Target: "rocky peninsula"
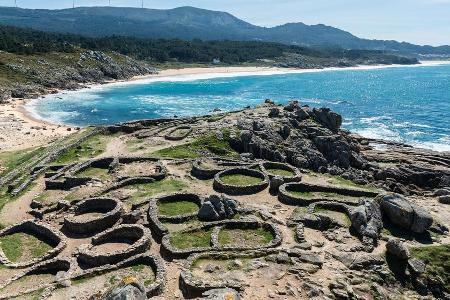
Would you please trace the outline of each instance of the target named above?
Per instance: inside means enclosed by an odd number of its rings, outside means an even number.
[[[0,157],[0,218],[3,228],[0,232],[0,299],[142,299],[403,299],[448,299],[450,290],[449,253],[450,154],[412,148],[402,144],[364,138],[341,129],[342,117],[329,109],[307,107],[294,100],[284,107],[267,99],[262,105],[240,111],[182,119],[143,120],[116,125],[75,130],[45,146]]]

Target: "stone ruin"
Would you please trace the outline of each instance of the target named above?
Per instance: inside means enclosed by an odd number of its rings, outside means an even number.
[[[39,291],[39,299],[69,295],[73,283],[101,281],[108,289],[92,285],[101,299],[114,299],[132,293],[146,298],[165,299],[177,298],[230,299],[284,298],[289,299],[327,298],[334,299],[369,299],[375,290],[381,294],[395,293],[398,288],[389,260],[392,256],[405,266],[404,280],[410,284],[408,292],[433,295],[444,300],[448,293],[443,285],[424,280],[426,263],[414,257],[411,245],[422,246],[420,238],[428,238],[431,243],[439,243],[431,234],[445,238],[448,230],[420,197],[446,197],[445,172],[437,167],[413,177],[424,165],[414,168],[410,163],[396,170],[384,169],[371,159],[374,151],[359,139],[340,129],[340,116],[326,109],[312,109],[293,102],[283,108],[269,103],[257,109],[216,117],[138,121],[104,128],[96,133],[108,134],[113,133],[134,141],[177,147],[173,142],[188,143],[199,136],[213,132],[216,137],[225,138],[216,131],[221,127],[230,128],[229,144],[240,154],[233,157],[219,157],[201,148],[198,157],[179,158],[146,155],[144,151],[113,156],[107,155],[59,166],[43,166],[45,192],[56,194],[55,200],[45,203],[32,200],[30,213],[36,219],[19,222],[0,231],[0,238],[20,232],[30,234],[52,245],[51,249],[38,258],[17,262],[10,261],[0,246],[0,262],[12,275],[0,284],[0,299],[26,296]],[[233,175],[255,177],[259,183],[237,185],[226,183],[224,177]],[[423,160],[424,154],[397,149],[388,156]],[[91,168],[99,169],[106,179],[81,175]],[[34,275],[43,276],[39,286],[27,286]],[[387,233],[392,227],[401,231],[409,240]],[[81,197],[70,198],[72,191],[86,191]],[[171,186],[176,180],[188,183],[181,188]],[[162,214],[163,207],[174,208],[174,214]],[[373,283],[372,289],[367,289],[357,280]],[[330,176],[338,176],[341,181],[329,182]],[[428,154],[427,159],[439,161],[434,154]],[[115,276],[121,278],[120,282],[108,283]],[[23,281],[23,289],[11,289]],[[158,192],[159,185],[170,182]],[[434,188],[436,195],[427,194]],[[387,258],[379,255],[384,250]],[[379,154],[385,160],[388,154]],[[134,194],[144,194],[135,199]]]

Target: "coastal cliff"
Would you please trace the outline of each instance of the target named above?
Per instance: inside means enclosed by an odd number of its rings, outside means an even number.
[[[41,95],[57,92],[57,90],[72,90],[82,88],[88,84],[97,83],[102,83],[114,80],[123,80],[130,79],[135,76],[153,74],[158,73],[156,69],[144,62],[133,59],[127,56],[112,52],[93,51],[87,50],[85,51],[78,51],[71,53],[53,52],[36,55],[18,55],[6,52],[0,52],[0,72],[2,73],[0,79],[0,101],[5,101],[11,98],[35,98]]]

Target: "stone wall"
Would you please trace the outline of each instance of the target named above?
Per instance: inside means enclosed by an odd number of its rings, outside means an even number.
[[[375,192],[368,191],[364,190],[345,188],[341,187],[329,186],[325,186],[306,183],[291,183],[283,184],[279,189],[278,197],[279,201],[285,204],[290,205],[295,205],[306,206],[313,202],[326,201],[331,200],[324,197],[318,196],[315,198],[304,197],[293,195],[288,191],[303,192],[318,192],[333,193],[344,196],[355,197],[367,197],[372,198],[379,194]],[[344,203],[351,205],[355,205],[359,204],[353,201],[344,199],[339,199],[339,202]]]
[[[184,249],[177,249],[172,246],[170,240],[171,234],[167,234],[162,238],[161,249],[161,254],[170,259],[176,259],[187,258],[190,254],[212,251],[231,251],[260,250],[272,248],[279,246],[282,241],[282,235],[278,228],[274,224],[257,221],[243,220],[224,220],[220,221],[207,223],[197,228],[187,230],[181,232],[186,233],[202,230],[207,230],[212,229],[210,244],[210,247],[204,247]],[[218,236],[220,229],[214,229],[217,227],[221,228],[252,229],[263,227],[271,232],[274,238],[269,244],[256,247],[240,246],[222,246],[218,244]]]
[[[269,184],[269,180],[268,176],[261,172],[253,169],[245,168],[234,168],[232,169],[228,169],[218,173],[215,175],[214,180],[213,186],[216,191],[227,194],[232,195],[246,195],[258,193],[267,188]],[[262,181],[259,183],[251,185],[233,185],[224,183],[221,179],[222,176],[231,175],[235,175],[240,174],[260,178]]]
[[[56,256],[66,247],[66,240],[64,236],[58,231],[46,224],[32,220],[26,220],[19,223],[10,226],[0,231],[0,237],[13,234],[22,232],[33,235],[52,246],[53,248],[46,253],[42,256],[38,258],[33,259],[29,261],[16,263],[10,262],[3,252],[0,247],[0,263],[8,267],[13,268],[23,268],[28,267]]]
[[[141,225],[119,225],[119,226],[112,228],[93,237],[91,243],[88,247],[79,249],[76,255],[79,263],[88,268],[96,267],[109,264],[115,264],[126,259],[138,254],[143,253],[149,249],[151,242],[151,234],[149,230]],[[93,247],[106,243],[115,242],[122,243],[127,242],[131,245],[124,249],[109,253],[98,253]]]
[[[76,204],[73,210],[73,214],[64,218],[64,229],[72,233],[83,234],[96,233],[112,227],[120,218],[123,211],[121,202],[115,199],[107,198],[94,198],[90,199],[87,199]],[[103,213],[100,216],[86,220],[80,220],[76,218],[79,216],[88,213],[92,213],[93,212]]]

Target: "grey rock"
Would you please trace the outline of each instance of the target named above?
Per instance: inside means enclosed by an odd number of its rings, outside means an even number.
[[[202,298],[199,299],[208,300],[237,300],[241,299],[238,292],[233,289],[226,288],[222,289],[216,289],[207,291],[202,294]]]
[[[386,262],[379,256],[374,254],[357,252],[350,253],[344,252],[339,253],[332,253],[333,257],[341,262],[348,268],[352,270],[366,270],[374,268],[376,266],[382,265]]]
[[[421,274],[425,272],[426,268],[426,264],[421,260],[417,259],[412,259],[408,260],[408,267],[411,273],[415,275],[416,276]]]
[[[440,189],[438,189],[433,192],[433,196],[437,197],[440,196],[446,196],[450,195],[450,189],[444,188]]]
[[[334,132],[337,132],[342,124],[342,116],[334,112],[333,112],[328,108],[324,108],[316,109],[314,108],[310,114],[315,120],[326,127]]]
[[[450,204],[450,195],[442,195],[444,196],[439,196],[438,199],[439,202],[443,204]]]
[[[103,300],[145,300],[147,299],[146,295],[145,290],[142,286],[138,284],[132,284],[134,285],[129,285],[121,286],[114,288],[105,295],[102,299]]]
[[[410,257],[410,253],[408,249],[404,243],[401,240],[392,238],[391,240],[390,238],[386,245],[387,253],[388,253],[394,256],[400,260],[406,260]]]
[[[198,217],[200,220],[209,221],[219,220],[220,219],[220,215],[216,211],[214,206],[211,202],[207,201],[205,202],[204,202],[200,209],[198,213]]]
[[[415,205],[413,205],[414,211],[414,215],[410,230],[416,233],[423,233],[429,229],[432,225],[433,223],[433,219],[431,215],[424,209]]]
[[[294,111],[299,109],[300,108],[299,103],[299,102],[295,100],[293,101],[289,101],[289,102],[284,108],[285,111],[293,112]]]
[[[269,114],[267,115],[271,118],[279,117],[280,113],[280,112],[279,108],[273,107],[275,108],[271,108]]]
[[[122,216],[122,223],[127,224],[136,224],[142,217],[142,212],[138,210],[134,210]]]
[[[274,192],[278,192],[280,186],[284,184],[284,181],[282,176],[277,176],[279,175],[272,177],[270,180],[270,191]]]
[[[367,242],[373,246],[376,245],[379,238],[380,233],[383,227],[382,217],[379,203],[375,200],[363,200],[360,206],[350,210],[350,219],[353,227]]]
[[[398,194],[389,194],[381,196],[381,208],[384,215],[388,218],[390,222],[405,229],[410,230],[416,233],[422,233],[426,231],[433,224],[433,220],[430,214],[425,210],[413,204],[403,196]]]
[[[276,257],[276,259],[277,263],[282,264],[286,264],[290,262],[291,261],[289,255],[285,252],[279,252]]]
[[[234,200],[228,198],[224,195],[212,195],[208,197],[201,207],[198,213],[198,218],[203,221],[214,221],[226,219],[232,219],[236,215],[237,211],[237,202]]]

